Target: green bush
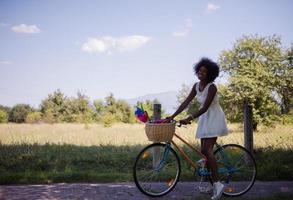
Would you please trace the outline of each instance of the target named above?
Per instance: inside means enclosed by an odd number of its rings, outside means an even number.
[[[0,110],[0,123],[7,123],[8,119],[8,116],[6,112],[2,110]]]
[[[25,122],[26,118],[29,113],[33,111],[33,109],[29,106],[31,105],[23,104],[18,104],[13,107],[12,108],[9,113],[9,121],[12,122],[21,123]]]
[[[25,122],[28,123],[36,123],[41,121],[42,119],[42,113],[40,112],[35,111],[37,112],[32,112],[27,115]]]
[[[52,111],[49,109],[44,113],[42,113],[43,117],[42,116],[42,121],[46,123],[52,124],[56,122],[57,122],[57,121],[54,116]]]
[[[112,124],[116,121],[115,116],[116,115],[111,114],[108,114],[104,115],[104,116],[102,120],[104,124],[104,127],[111,127]]]
[[[77,98],[73,97],[68,97],[63,93],[59,89],[52,94],[49,94],[47,98],[43,100],[40,106],[43,114],[43,120],[48,123],[63,122],[72,122],[85,123],[89,123],[93,121],[93,117],[94,111],[87,96],[78,92],[77,94]]]
[[[285,124],[293,124],[293,109],[291,109],[289,113],[284,115],[282,115],[281,120],[282,123]]]

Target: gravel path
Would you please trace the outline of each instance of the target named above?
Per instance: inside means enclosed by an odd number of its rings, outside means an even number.
[[[20,200],[58,199],[73,200],[77,199],[84,200],[110,200],[114,199],[125,200],[132,200],[136,199],[143,200],[153,199],[142,194],[133,183],[107,183],[103,184],[97,183],[98,184],[76,183],[72,184],[60,184],[38,185],[0,185],[0,200]],[[267,182],[261,182],[257,181],[251,190],[242,196],[245,199],[249,199],[274,195],[280,193],[289,194],[293,194],[293,181]],[[160,198],[154,198],[158,200],[165,199],[210,199],[210,195],[205,194],[201,194],[195,189],[198,183],[190,182],[179,182],[175,188],[175,189],[165,196]]]

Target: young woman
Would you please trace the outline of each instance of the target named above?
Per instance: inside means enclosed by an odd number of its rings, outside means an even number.
[[[195,96],[201,105],[199,110],[188,117],[186,119],[180,120],[180,124],[189,124],[192,119],[198,118],[198,125],[196,133],[196,137],[201,140],[201,152],[206,156],[207,160],[207,164],[211,171],[212,175],[213,185],[201,192],[207,192],[213,190],[212,200],[219,199],[221,196],[223,191],[224,185],[219,182],[217,170],[217,166],[215,158],[213,154],[213,147],[216,141],[219,136],[223,136],[228,134],[228,131],[225,116],[219,104],[216,85],[212,82],[218,77],[219,73],[219,67],[216,63],[211,60],[207,58],[202,58],[199,62],[194,65],[194,71],[200,81],[194,84],[193,88],[188,96],[173,115],[167,118],[169,120],[173,119],[184,110],[193,99]]]

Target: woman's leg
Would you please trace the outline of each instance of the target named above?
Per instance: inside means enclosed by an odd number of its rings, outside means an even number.
[[[216,160],[213,153],[213,147],[216,142],[217,138],[218,137],[215,137],[211,138],[202,138],[201,141],[201,152],[207,157],[207,161],[208,167],[211,171],[212,175],[212,178],[213,182],[217,182],[218,180],[217,165]]]

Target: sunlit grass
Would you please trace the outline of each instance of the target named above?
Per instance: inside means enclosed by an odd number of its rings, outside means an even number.
[[[2,144],[18,144],[22,143],[31,144],[44,144],[48,143],[53,144],[71,144],[84,146],[101,145],[144,145],[150,143],[145,134],[143,124],[115,124],[110,127],[105,127],[100,124],[0,124],[0,140]],[[278,125],[275,127],[259,127],[258,131],[254,133],[254,148],[265,148],[269,147],[274,148],[293,148],[293,129],[292,125]],[[243,126],[240,124],[228,124],[230,134],[227,136],[219,138],[218,142],[225,144],[229,143],[244,144]],[[181,128],[177,128],[175,131],[192,144],[199,144],[199,140],[195,138],[196,123],[189,126]]]

